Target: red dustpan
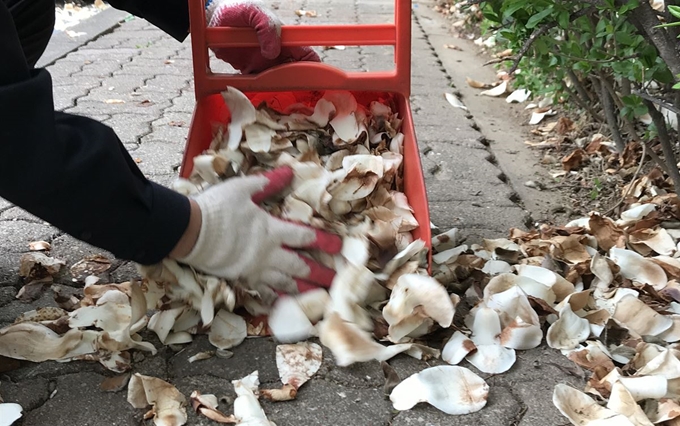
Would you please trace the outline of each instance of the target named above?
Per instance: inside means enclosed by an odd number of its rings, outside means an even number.
[[[257,105],[264,101],[279,110],[299,101],[314,104],[326,90],[344,90],[352,92],[360,104],[367,106],[374,100],[391,105],[403,120],[401,131],[404,135],[404,156],[403,167],[404,191],[414,211],[414,215],[421,226],[412,232],[415,239],[421,238],[431,249],[431,235],[428,202],[409,100],[410,92],[411,0],[396,0],[394,24],[330,25],[308,25],[282,26],[281,37],[283,46],[352,46],[385,45],[394,46],[396,67],[393,71],[373,72],[347,72],[327,64],[307,62],[284,64],[255,75],[214,74],[210,69],[208,47],[259,47],[254,30],[239,28],[207,28],[205,14],[205,0],[189,0],[196,105],[193,115],[181,169],[181,176],[186,178],[190,175],[193,165],[192,159],[209,147],[215,123],[229,123],[229,112],[220,94],[229,85],[241,91]],[[431,254],[428,254],[428,270],[431,265]]]

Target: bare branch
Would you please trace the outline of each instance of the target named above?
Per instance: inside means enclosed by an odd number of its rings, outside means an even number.
[[[680,172],[678,169],[674,152],[666,126],[665,118],[661,112],[656,109],[651,101],[643,98],[643,102],[647,105],[650,115],[657,129],[660,143],[664,154],[665,162],[668,168],[670,176],[674,184],[676,194],[680,194]]]
[[[643,99],[667,109],[672,112],[676,114],[680,114],[680,110],[674,106],[665,102],[661,99],[655,97],[644,92],[637,90],[633,90],[632,93],[642,98]]]

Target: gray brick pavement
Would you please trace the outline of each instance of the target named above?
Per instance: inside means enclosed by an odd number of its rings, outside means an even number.
[[[180,44],[145,21],[134,18],[49,66],[54,81],[56,109],[100,119],[115,129],[145,174],[155,181],[167,186],[176,176],[195,102],[193,91],[190,40]],[[421,28],[416,8],[413,24],[412,108],[430,202],[431,221],[442,229],[459,226],[470,242],[504,236],[509,227],[521,227],[527,216],[511,199],[514,192],[498,178],[502,172],[488,160],[491,156],[466,112],[452,107],[443,98],[444,92],[451,90],[449,74],[457,70],[444,70],[428,42],[429,33]],[[488,406],[476,415],[448,417],[429,406],[418,406],[409,412],[395,413],[382,393],[382,374],[377,362],[338,368],[326,350],[323,368],[312,381],[302,388],[296,402],[263,405],[267,414],[280,426],[348,424],[363,425],[543,425],[564,423],[550,401],[552,386],[568,377],[547,362],[565,362],[565,358],[541,348],[519,354],[520,360],[510,373],[489,379],[491,390]],[[97,389],[102,379],[110,374],[97,364],[84,362],[61,364],[48,362],[24,367],[7,374],[11,380],[0,380],[0,393],[6,401],[20,402],[28,412],[22,425],[139,424],[142,412],[131,408],[122,393],[103,393]],[[187,396],[194,390],[221,395],[232,393],[230,381],[258,369],[262,383],[271,384],[278,382],[274,359],[274,343],[269,339],[249,339],[234,350],[235,356],[229,361],[215,358],[190,365],[186,360],[191,354],[212,348],[203,335],[177,354],[164,347],[156,357],[137,354],[133,370],[171,380]],[[66,259],[69,266],[86,255],[103,252],[68,236],[0,199],[0,327],[13,321],[18,314],[30,309],[54,304],[48,293],[30,306],[13,299],[20,285],[17,275],[18,259],[30,241],[41,239],[53,242],[55,256]],[[275,3],[284,22],[300,24],[391,22],[391,5],[388,0],[292,1],[282,0]],[[394,60],[390,47],[361,46],[338,50],[318,50],[324,61],[347,70],[368,71],[391,69]],[[114,260],[114,267],[102,277],[106,280],[126,281],[137,276],[133,263]],[[401,355],[390,361],[402,379],[422,369],[424,364]],[[317,10],[318,18],[299,18],[293,13],[296,8]],[[79,285],[63,277],[57,280],[67,291],[77,291]],[[211,424],[191,413],[189,424]],[[214,63],[215,68],[230,73],[230,67]],[[151,332],[144,336],[160,346]],[[106,103],[115,98],[125,103]]]

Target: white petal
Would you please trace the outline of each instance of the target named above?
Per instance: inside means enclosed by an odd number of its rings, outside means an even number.
[[[526,89],[518,89],[514,91],[506,98],[506,103],[514,103],[512,102],[522,103],[526,101],[530,97],[531,93],[532,92]]]
[[[510,265],[507,262],[499,260],[488,260],[482,269],[482,272],[488,275],[493,276],[504,273],[511,273],[512,269]]]
[[[559,319],[549,327],[546,337],[548,345],[552,348],[565,350],[577,348],[579,343],[583,342],[590,336],[590,327],[588,321],[577,316],[572,310],[570,305],[566,304],[560,313]]]
[[[289,384],[297,389],[314,375],[318,370],[322,363],[322,349],[318,344],[309,342],[302,342],[297,344],[279,345],[276,348],[276,360],[277,366],[281,380],[284,385]]]
[[[622,276],[637,282],[651,285],[657,290],[663,289],[667,284],[667,277],[663,269],[658,265],[635,252],[629,250],[613,247],[610,251],[610,258],[620,267]]]
[[[297,342],[316,335],[316,329],[295,298],[291,296],[280,296],[274,303],[268,318],[268,324],[272,334],[277,341],[286,343]]]
[[[656,205],[650,203],[646,204],[642,204],[625,211],[621,213],[621,219],[616,223],[622,226],[642,219],[650,213],[656,209]]]
[[[337,365],[343,367],[348,366],[356,362],[364,362],[374,360],[383,361],[391,358],[397,354],[405,351],[410,348],[411,344],[401,344],[386,346],[381,345],[372,339],[369,333],[361,329],[354,324],[349,322],[343,321],[337,312],[330,312],[317,326],[319,333],[319,338],[322,344],[331,350],[335,359]]]
[[[641,426],[654,426],[649,420],[626,387],[620,382],[620,381],[615,383],[614,383],[607,406],[611,410],[627,417],[633,424]]]
[[[489,386],[485,381],[468,369],[456,366],[439,366],[428,368],[407,378],[394,388],[390,396],[394,408],[401,411],[410,409],[420,402],[426,402],[438,409],[448,414],[453,415],[469,414],[481,410],[486,404],[489,390]]]
[[[215,317],[212,323],[209,334],[209,340],[211,344],[219,349],[228,349],[237,346],[243,342],[247,335],[247,326],[245,320],[240,316],[227,311],[222,308]]]
[[[625,295],[616,305],[616,309],[612,318],[624,327],[640,336],[648,335],[657,336],[671,328],[673,322],[670,318],[655,311],[633,295]]]
[[[450,364],[458,364],[471,352],[476,349],[474,343],[466,336],[459,331],[456,331],[446,343],[442,351],[442,360]]]
[[[19,404],[13,403],[0,403],[0,426],[10,426],[17,420],[22,417],[22,408]]]
[[[664,397],[667,392],[667,380],[661,376],[648,376],[644,377],[619,377],[618,381],[630,392],[635,401],[640,401],[646,399],[659,399]]]
[[[237,89],[228,86],[226,90],[222,92],[222,96],[231,115],[230,122],[228,126],[228,130],[229,134],[228,138],[227,147],[233,150],[237,150],[243,135],[243,128],[246,126],[255,122],[257,117],[255,108],[247,97]]]
[[[476,345],[477,350],[473,353],[467,356],[465,359],[479,370],[486,373],[493,374],[499,374],[508,371],[516,361],[516,355],[514,349],[502,347],[498,344],[487,344],[483,345]]]
[[[416,307],[422,308],[425,315],[433,319],[442,327],[447,328],[451,325],[455,311],[455,307],[452,302],[445,287],[432,277],[415,274],[405,274],[400,277],[392,290],[389,301],[383,309],[383,315],[389,324],[394,324],[411,315]]]
[[[566,417],[575,425],[620,426],[635,426],[626,417],[613,411],[601,406],[595,401],[584,393],[569,386],[564,384],[557,384],[554,390],[553,397],[553,402],[560,412]]]

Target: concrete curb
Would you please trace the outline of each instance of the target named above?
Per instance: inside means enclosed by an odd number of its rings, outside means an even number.
[[[85,33],[85,35],[73,38],[65,32],[55,32],[51,38],[46,50],[36,64],[36,68],[41,68],[52,64],[83,45],[110,31],[120,25],[127,17],[132,16],[127,12],[110,7],[68,29],[77,33]]]

